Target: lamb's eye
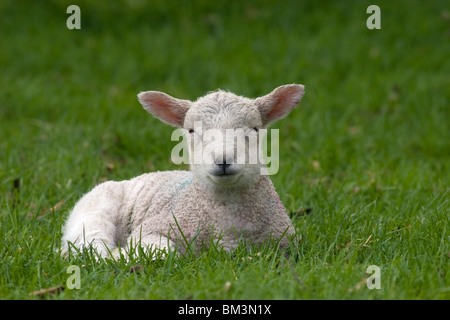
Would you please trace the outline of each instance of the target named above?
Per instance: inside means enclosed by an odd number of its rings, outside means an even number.
[[[189,129],[188,132],[192,134],[193,132],[194,134],[194,129]]]

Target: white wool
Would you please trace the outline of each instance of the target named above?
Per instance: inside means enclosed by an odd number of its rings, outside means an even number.
[[[168,249],[178,246],[182,251],[186,249],[186,241],[191,242],[195,237],[195,247],[208,246],[212,238],[228,249],[234,248],[240,238],[258,245],[271,238],[279,239],[281,247],[288,243],[287,236],[294,233],[294,228],[268,176],[259,174],[262,164],[238,164],[236,159],[225,154],[226,166],[214,159],[211,163],[191,164],[191,171],[173,171],[148,173],[129,180],[117,182],[111,181],[100,184],[81,198],[74,207],[64,227],[62,242],[65,253],[71,244],[82,250],[91,245],[101,256],[107,256],[119,246],[124,248],[131,243],[154,249]],[[145,109],[164,122],[192,131],[195,121],[201,121],[204,130],[213,128],[220,130],[242,128],[245,134],[257,134],[252,128],[264,128],[271,122],[285,116],[299,103],[304,91],[302,85],[287,85],[276,88],[272,93],[257,99],[244,98],[225,91],[212,92],[194,102],[174,98],[164,93],[152,91],[144,92],[138,96]],[[186,134],[201,135],[201,131]],[[221,143],[225,145],[233,142],[226,141]],[[215,157],[205,151],[206,156]]]

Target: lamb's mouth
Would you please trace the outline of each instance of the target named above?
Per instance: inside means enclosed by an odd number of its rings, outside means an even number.
[[[212,173],[212,172],[207,175],[207,176],[210,180],[216,184],[222,184],[220,185],[229,184],[233,184],[237,182],[241,177],[241,175],[237,172],[229,172],[231,173],[223,172],[222,173],[216,172]]]

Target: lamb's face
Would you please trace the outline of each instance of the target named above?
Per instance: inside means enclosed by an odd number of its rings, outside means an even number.
[[[184,128],[186,136],[190,139],[190,151],[191,169],[197,181],[208,188],[232,188],[236,189],[249,186],[258,180],[262,171],[261,156],[261,129],[266,127],[270,122],[283,118],[300,102],[304,92],[304,86],[294,84],[281,86],[264,96],[253,99],[238,96],[228,92],[219,91],[211,93],[193,102],[172,97],[164,93],[156,91],[141,92],[137,97],[146,110],[159,119],[171,125]]]
[[[260,152],[259,131],[263,126],[260,111],[253,100],[237,96],[229,92],[218,91],[207,95],[194,102],[186,113],[183,126],[189,141],[191,170],[199,183],[210,188],[235,188],[246,187],[256,182],[260,175],[262,165],[259,159]]]

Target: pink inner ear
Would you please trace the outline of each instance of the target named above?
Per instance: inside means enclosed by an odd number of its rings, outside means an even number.
[[[286,98],[280,97],[279,97],[274,105],[266,114],[266,118],[270,120],[275,119],[277,119],[283,116],[289,112],[286,109],[288,105]]]
[[[157,118],[171,125],[178,126],[182,126],[187,108],[183,108],[182,102],[176,100],[176,99],[158,92],[158,93],[151,92],[153,93],[146,94],[142,97],[142,101],[146,110],[153,114]]]
[[[272,106],[264,116],[269,120],[273,120],[281,118],[285,116],[300,102],[302,95],[302,91],[295,87],[285,87],[281,89],[281,92],[275,92],[273,97],[275,101]]]
[[[159,98],[155,98],[152,100],[153,104],[157,105],[159,107],[163,108],[167,108],[171,106],[172,104],[167,101],[166,99],[158,97]]]
[[[164,99],[154,99],[153,102],[154,106],[152,109],[155,116],[168,123],[174,125],[182,125],[184,120],[184,113],[179,106],[172,102],[168,101]]]
[[[152,114],[156,117],[169,124],[174,125],[182,125],[183,123],[184,118],[178,114],[174,112],[174,111],[170,105],[156,104],[158,105],[153,106],[152,109]]]

